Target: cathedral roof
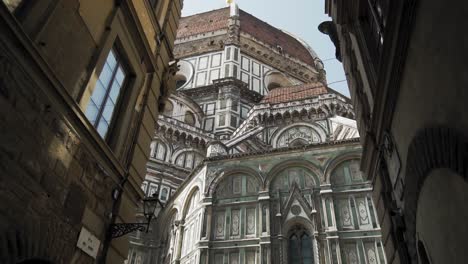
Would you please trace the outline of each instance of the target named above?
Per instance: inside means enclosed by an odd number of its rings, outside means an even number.
[[[177,34],[177,38],[182,38],[204,33],[220,30],[228,28],[228,20],[230,16],[230,12],[229,8],[221,8],[223,9],[218,9],[181,18],[179,24],[179,28]]]
[[[327,89],[322,83],[318,82],[308,83],[294,86],[275,88],[277,89],[272,90],[263,98],[261,103],[266,103],[275,104],[288,102],[293,101],[306,99],[316,97],[320,95],[328,93]]]
[[[282,48],[283,52],[306,63],[310,65],[314,65],[314,59],[308,48],[303,45],[299,40],[277,28],[272,26],[265,22],[242,10],[240,10],[240,30],[275,48],[279,45]]]
[[[280,46],[285,53],[310,65],[314,65],[314,61],[316,54],[305,44],[299,39],[277,28],[272,26],[265,22],[242,10],[239,10],[240,28],[241,33],[246,33],[250,35],[274,49]],[[227,30],[229,25],[230,11],[229,7],[227,7],[185,17],[181,18],[177,35],[177,38],[184,38],[200,34],[221,30]]]

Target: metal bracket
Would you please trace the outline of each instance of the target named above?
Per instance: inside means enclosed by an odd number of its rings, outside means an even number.
[[[111,226],[112,238],[115,238],[123,236],[127,234],[138,230],[141,231],[147,231],[148,226],[147,224],[135,223],[119,223],[117,224],[112,224]]]

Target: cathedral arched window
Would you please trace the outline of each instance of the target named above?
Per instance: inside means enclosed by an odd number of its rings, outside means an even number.
[[[360,170],[360,164],[359,160],[349,160],[342,163],[335,168],[332,172],[330,179],[331,184],[336,186],[339,185],[348,185],[360,183],[364,181],[362,174]]]
[[[189,125],[195,125],[195,118],[194,114],[190,111],[186,111],[185,114],[184,122]]]
[[[187,151],[178,155],[175,160],[175,164],[180,167],[188,169],[192,169],[199,165],[203,160],[203,156],[200,154],[196,152],[192,151]]]
[[[150,156],[153,158],[164,161],[166,158],[167,149],[166,144],[159,140],[152,142],[151,147],[151,151]]]
[[[312,239],[308,232],[301,228],[298,228],[291,233],[288,240],[288,256],[289,262],[287,263],[294,264],[313,264],[313,246]]]

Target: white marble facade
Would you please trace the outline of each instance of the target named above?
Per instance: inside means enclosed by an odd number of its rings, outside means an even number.
[[[382,248],[380,229],[371,197],[370,183],[364,181],[358,168],[359,158],[356,154],[356,146],[337,146],[330,155],[341,152],[338,156],[327,161],[328,168],[324,171],[312,163],[301,161],[287,154],[283,157],[251,157],[249,161],[234,162],[237,166],[226,164],[221,167],[209,163],[193,175],[175,194],[175,198],[169,203],[159,223],[161,232],[169,228],[168,237],[161,237],[165,241],[172,241],[168,252],[159,252],[161,260],[165,263],[251,263],[291,263],[291,249],[289,240],[294,232],[301,230],[311,238],[308,255],[313,256],[313,263],[386,263]],[[260,175],[245,165],[264,164],[265,159],[274,159],[271,170]]]
[[[177,73],[183,76],[186,81],[184,85],[180,86],[179,89],[189,89],[211,85],[214,80],[229,77],[233,77],[242,81],[248,85],[249,89],[263,95],[268,94],[268,85],[270,81],[269,75],[280,72],[272,67],[248,55],[243,53],[239,47],[232,45],[224,46],[224,50],[182,59],[180,63],[182,69]],[[292,77],[285,77],[290,85],[294,85],[304,83]]]

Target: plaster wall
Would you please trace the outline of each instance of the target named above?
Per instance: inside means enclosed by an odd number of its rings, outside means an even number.
[[[468,200],[468,183],[459,175],[448,169],[438,169],[431,172],[426,179],[422,187],[418,202],[416,226],[416,231],[417,239],[424,244],[430,263],[465,263],[468,258],[468,252],[465,247],[468,243],[468,226],[465,224],[468,218],[468,207],[465,205]]]
[[[129,6],[131,1],[119,6],[112,1],[101,1],[97,3],[83,0],[63,1],[23,1],[31,9],[24,9],[32,13],[9,13],[4,5],[4,1],[0,2],[1,40],[0,65],[0,96],[2,113],[10,113],[7,118],[0,117],[1,127],[9,129],[2,131],[2,140],[0,144],[0,173],[8,183],[0,187],[2,205],[0,211],[2,215],[0,235],[2,240],[17,246],[16,250],[2,251],[0,257],[1,263],[15,263],[29,257],[39,257],[59,263],[95,263],[94,259],[76,247],[78,235],[82,227],[87,228],[102,243],[109,225],[109,215],[112,210],[112,191],[129,170],[129,178],[124,188],[119,209],[115,213],[118,222],[134,222],[136,204],[142,195],[139,186],[144,177],[150,142],[158,115],[157,102],[164,92],[160,91],[164,71],[167,67],[171,45],[163,49],[159,46],[149,52],[145,48],[144,36],[140,36],[139,26],[152,26],[134,16],[133,12],[150,14],[144,5]],[[121,105],[115,114],[119,116],[112,139],[100,137],[83,114],[84,108],[79,108],[80,101],[89,97],[85,90],[100,70],[114,40],[118,40],[127,54],[126,59],[133,69],[133,79],[126,87]],[[107,263],[123,263],[127,254],[128,240],[122,238],[114,240],[108,252]],[[180,1],[162,1],[166,6],[169,27],[164,27],[166,36],[173,36],[176,29],[174,23],[180,15]],[[20,245],[19,241],[40,246],[35,253],[29,245]],[[14,230],[22,230],[23,234],[11,236]],[[98,254],[103,253],[100,246]]]
[[[468,120],[466,112],[466,100],[468,96],[468,74],[468,65],[466,61],[466,46],[468,46],[468,36],[459,32],[460,21],[464,21],[468,10],[468,3],[459,3],[456,9],[437,0],[419,2],[412,35],[410,42],[399,95],[393,118],[392,130],[401,159],[401,171],[400,175],[404,180],[408,147],[415,134],[422,128],[439,125],[452,128],[464,135],[468,135]],[[401,193],[396,193],[397,197]]]

